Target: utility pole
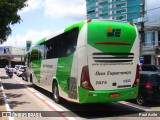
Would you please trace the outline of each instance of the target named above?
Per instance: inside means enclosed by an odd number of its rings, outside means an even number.
[[[142,0],[142,8],[141,15],[142,19],[141,23],[141,27],[140,32],[141,30],[140,35],[141,35],[140,40],[140,56],[142,56],[143,48],[143,44],[145,36],[143,35],[145,35],[144,28],[144,24],[145,10],[145,0]]]

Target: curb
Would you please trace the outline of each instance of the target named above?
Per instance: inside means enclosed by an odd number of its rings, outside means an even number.
[[[0,90],[2,93],[3,101],[5,105],[6,111],[6,113],[11,111],[10,107],[7,101],[7,97],[4,91],[4,89],[0,78]],[[14,118],[13,117],[9,117],[8,116],[9,120],[14,120]],[[2,113],[3,115],[3,112]],[[2,117],[3,117],[3,116],[2,115]]]

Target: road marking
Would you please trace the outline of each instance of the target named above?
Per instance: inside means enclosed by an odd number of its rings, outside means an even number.
[[[149,108],[144,106],[140,106],[135,104],[124,101],[121,101],[116,103],[121,104],[131,107],[135,107],[134,108],[146,111],[149,111]]]
[[[27,87],[27,88],[30,92],[34,93],[36,92],[32,89]]]
[[[35,92],[34,94],[40,98],[40,99],[44,101],[46,99],[44,97],[39,94]]]
[[[24,83],[17,79],[16,81],[20,83],[22,85],[30,92],[44,103],[48,106],[54,111],[58,111],[57,112],[59,111],[61,112],[65,111],[63,110],[51,102],[45,99],[43,96],[36,92],[32,89],[25,85]],[[66,117],[70,115],[66,113],[60,113],[61,116],[65,118],[63,119],[72,120],[77,120],[73,117]]]
[[[63,111],[63,110],[55,105],[49,101],[45,101],[49,106],[53,108],[57,111]]]
[[[6,95],[4,91],[4,89],[0,78],[0,87],[2,91],[4,102],[5,102],[6,110],[10,112],[11,110],[9,104],[8,104]],[[13,117],[9,117],[9,120],[14,120],[14,118]]]

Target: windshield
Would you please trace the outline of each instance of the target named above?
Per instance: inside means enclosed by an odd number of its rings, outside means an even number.
[[[158,70],[156,66],[144,66],[142,65],[141,67],[142,71],[158,71]]]

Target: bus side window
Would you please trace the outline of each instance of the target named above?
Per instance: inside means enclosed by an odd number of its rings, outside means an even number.
[[[46,56],[47,59],[56,58],[66,57],[73,53],[75,51],[77,44],[78,32],[79,28],[77,28],[79,27],[75,28],[69,31],[59,35],[49,40],[44,43],[45,45],[45,50],[43,51],[46,51],[47,55],[46,54],[47,58]]]

